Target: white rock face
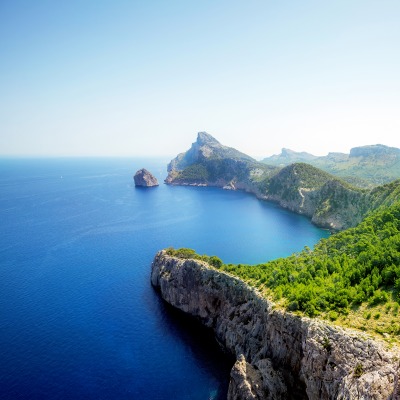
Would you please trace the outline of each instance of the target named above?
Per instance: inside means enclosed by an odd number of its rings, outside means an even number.
[[[273,304],[260,296],[258,292],[238,279],[212,268],[202,261],[180,259],[167,255],[164,250],[156,255],[152,265],[151,281],[168,303],[198,318],[207,326],[213,329],[217,339],[225,349],[237,357],[237,361],[232,370],[228,399],[319,399],[400,399],[398,384],[400,353],[396,350],[388,350],[380,343],[359,332],[332,327],[318,320],[303,318],[273,308]]]

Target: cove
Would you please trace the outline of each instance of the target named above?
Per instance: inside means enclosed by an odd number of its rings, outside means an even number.
[[[0,344],[3,356],[0,368],[0,398],[58,399],[75,398],[98,399],[225,399],[231,365],[221,352],[208,331],[166,306],[149,284],[150,266],[156,251],[170,246],[193,248],[199,253],[219,256],[226,263],[257,263],[288,255],[307,246],[312,247],[321,237],[327,237],[329,233],[312,225],[307,218],[281,209],[274,204],[261,201],[246,193],[203,187],[173,187],[161,184],[158,188],[134,189],[132,174],[143,166],[150,170],[161,183],[165,177],[167,160],[131,159],[1,159],[0,164],[0,217],[2,232],[0,239],[0,275],[2,286],[0,293]]]

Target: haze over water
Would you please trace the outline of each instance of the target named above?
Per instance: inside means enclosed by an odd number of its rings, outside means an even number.
[[[314,243],[329,233],[312,225],[306,218],[289,212],[242,192],[225,191],[213,188],[175,187],[163,185],[167,160],[108,159],[1,159],[0,164],[0,217],[2,234],[0,238],[0,322],[0,346],[2,353],[0,368],[0,399],[67,399],[74,398],[97,399],[225,399],[232,362],[221,353],[208,331],[166,306],[150,285],[150,266],[156,251],[169,246],[194,248],[197,252],[217,255],[226,263],[257,263],[288,255]],[[149,169],[161,181],[158,188],[142,189],[134,188],[132,176],[136,170],[143,167]]]

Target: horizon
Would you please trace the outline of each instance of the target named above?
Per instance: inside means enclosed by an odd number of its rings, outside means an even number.
[[[82,158],[86,159],[95,158],[118,158],[153,159],[164,160],[169,159],[171,160],[181,153],[187,152],[196,141],[195,139],[185,150],[180,149],[174,154],[152,154],[144,155],[126,154],[118,155],[100,154],[76,155],[40,154],[0,154],[0,159],[14,158],[27,159],[61,159]],[[353,148],[376,146],[382,146],[390,148],[394,148],[400,150],[400,148],[393,146],[389,146],[382,143],[377,143],[373,144],[364,144],[359,146],[351,147],[348,151],[340,152],[329,151],[325,154],[315,154],[305,150],[298,150],[286,147],[282,147],[280,152],[264,156],[260,156],[256,157],[250,154],[244,153],[258,161],[262,161],[262,159],[280,155],[285,149],[297,153],[305,153],[319,157],[323,157],[333,153],[349,154]],[[216,139],[223,145],[226,147],[233,147],[224,144],[214,137]],[[234,148],[237,150],[242,152],[240,148]]]
[[[143,4],[123,0],[98,2],[92,0],[57,4],[43,0],[34,3],[21,1],[0,3],[0,25],[2,62],[0,66],[0,157],[170,157],[187,150],[195,140],[198,131],[207,131],[224,145],[235,148],[257,159],[279,154],[282,148],[322,156],[332,152],[348,153],[351,148],[382,143],[386,146],[400,148],[400,82],[399,23],[400,3],[392,0],[321,3],[315,0],[277,4],[255,0],[245,4],[235,1],[184,3],[173,0],[167,4],[154,0]]]

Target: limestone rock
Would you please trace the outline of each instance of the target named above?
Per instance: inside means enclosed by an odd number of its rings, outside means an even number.
[[[142,168],[135,173],[134,178],[135,186],[148,187],[158,186],[159,185],[157,180],[149,171],[144,168]]]
[[[208,327],[212,328],[219,343],[238,360],[232,371],[228,400],[283,399],[302,399],[321,400],[348,399],[390,400],[400,399],[398,384],[400,351],[396,348],[389,350],[381,343],[358,331],[346,330],[315,319],[303,318],[274,308],[273,304],[261,296],[258,291],[238,279],[211,267],[203,261],[177,258],[168,255],[164,250],[156,255],[152,264],[151,283],[159,290],[162,297],[170,304],[199,319]]]
[[[262,389],[262,379],[261,375],[251,364],[247,363],[243,355],[240,355],[237,361],[231,371],[231,377],[228,396],[231,400],[261,400],[266,398],[266,395]]]

